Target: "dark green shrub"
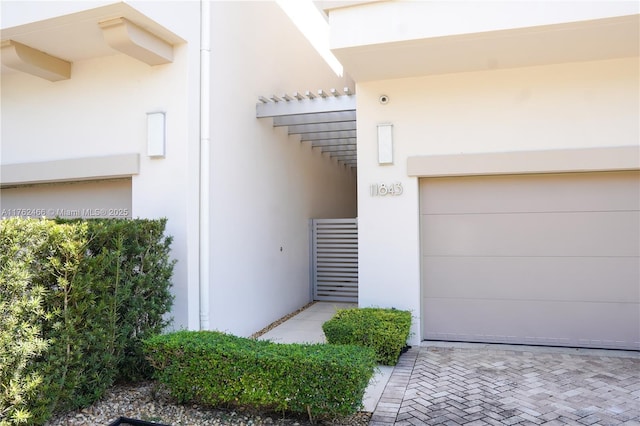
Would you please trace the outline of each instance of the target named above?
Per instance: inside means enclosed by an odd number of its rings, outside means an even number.
[[[348,344],[369,347],[375,350],[378,362],[385,365],[395,365],[405,346],[409,337],[412,317],[410,312],[393,309],[371,308],[352,308],[354,309],[339,310],[332,319],[324,323],[322,327],[328,342],[332,344]]]
[[[192,401],[213,406],[226,405],[239,406],[307,414],[311,417],[345,415],[352,414],[361,408],[363,395],[375,368],[375,355],[371,349],[355,346],[281,344],[242,338],[217,332],[202,331],[198,332],[183,331],[154,337],[145,341],[145,351],[156,371],[155,376],[161,382],[167,385],[173,396],[182,402]]]
[[[128,381],[150,378],[153,371],[142,353],[142,340],[159,333],[171,322],[165,315],[170,311],[173,301],[170,290],[174,261],[170,259],[170,246],[173,239],[164,235],[167,219],[151,220],[98,219],[86,221],[88,237],[86,248],[86,255],[80,272],[82,280],[92,282],[94,287],[106,289],[105,297],[113,297],[108,307],[108,316],[111,326],[117,330],[117,345],[121,352],[117,360],[118,379]]]
[[[166,220],[132,220],[52,221],[32,219],[14,219],[0,221],[2,233],[22,232],[21,240],[3,238],[0,242],[0,253],[15,253],[9,257],[1,257],[0,271],[9,270],[13,259],[28,246],[33,254],[28,261],[19,261],[27,266],[27,288],[41,290],[42,314],[34,324],[49,345],[39,356],[30,358],[22,374],[26,377],[39,377],[40,381],[30,400],[31,424],[42,424],[54,413],[82,407],[96,401],[116,380],[149,376],[152,370],[142,355],[141,340],[162,330],[169,322],[164,316],[170,309],[172,298],[169,291],[173,263],[169,258],[170,238],[163,236]],[[7,314],[0,310],[0,318]],[[23,343],[15,342],[16,348]]]

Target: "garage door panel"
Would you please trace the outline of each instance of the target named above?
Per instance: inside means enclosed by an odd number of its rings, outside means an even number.
[[[466,256],[470,255],[483,256],[638,256],[640,252],[640,212],[623,211],[621,212],[600,212],[496,214],[456,215],[431,215],[423,219],[422,236],[424,255]]]
[[[119,218],[132,218],[132,183],[131,178],[109,180],[68,182],[20,186],[0,189],[0,199],[3,212],[8,212],[7,216],[81,218],[102,218],[106,217]]]
[[[640,299],[640,266],[638,258],[632,257],[621,258],[617,257],[584,258],[574,257],[526,257],[515,258],[493,257],[431,257],[423,261],[425,266],[423,270],[424,296],[438,298],[455,298],[462,297],[472,299],[530,300],[600,302],[626,302]]]
[[[472,299],[427,299],[423,313],[426,339],[483,342],[539,344],[548,345],[640,349],[640,312],[634,303],[600,303],[540,302],[488,300],[479,301]],[[594,321],[594,318],[610,317],[612,310],[618,314],[608,322]],[[457,312],[455,317],[448,314],[452,312]],[[585,324],[589,324],[589,329],[585,330]]]
[[[500,176],[433,178],[420,187],[420,196],[421,210],[423,214],[458,214],[496,212],[504,213],[513,212],[546,212],[552,205],[554,211],[614,211],[637,210],[640,205],[640,171],[629,172],[581,173],[536,175],[508,176]],[[436,203],[431,202],[436,199]]]
[[[640,350],[640,171],[513,176],[483,176],[422,179],[420,183],[423,320],[423,338],[434,339],[596,347]]]

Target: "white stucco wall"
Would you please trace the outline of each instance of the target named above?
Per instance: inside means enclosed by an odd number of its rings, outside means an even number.
[[[310,218],[356,216],[356,173],[332,161],[287,135],[284,128],[274,129],[270,119],[255,119],[257,96],[353,86],[350,80],[335,75],[275,2],[211,2],[211,190],[210,327],[246,336],[310,301],[309,270],[309,222]],[[132,217],[168,217],[167,234],[174,236],[173,255],[177,260],[174,277],[174,328],[199,329],[199,311],[200,35],[200,2],[131,2],[126,2],[187,42],[174,47],[174,60],[170,64],[151,67],[114,50],[112,55],[73,61],[71,79],[54,83],[20,72],[2,73],[2,144],[0,154],[2,165],[137,153],[140,157],[139,173],[132,177]],[[111,1],[54,7],[50,4],[6,4],[3,28],[106,5]],[[153,159],[146,156],[146,112],[166,112],[166,159]]]
[[[197,232],[189,232],[197,222],[198,146],[198,47],[199,27],[188,22],[199,23],[199,4],[195,2],[156,2],[145,6],[155,8],[156,17],[180,15],[180,21],[169,25],[184,38],[193,42],[174,47],[174,61],[169,64],[152,67],[115,51],[113,55],[73,62],[71,79],[53,83],[27,74],[15,72],[2,75],[1,164],[11,164],[135,153],[140,153],[140,173],[132,177],[132,217],[149,218],[168,217],[167,234],[173,236],[172,254],[178,260],[174,272],[175,308],[173,314],[176,327],[197,327],[198,312],[188,312],[189,301],[197,307],[197,286],[188,286],[194,269],[197,278]],[[167,132],[166,159],[152,159],[146,155],[146,113],[155,111],[166,111]],[[23,16],[35,19],[41,16],[27,4]]]
[[[211,255],[211,323],[213,327],[241,335],[250,335],[273,321],[310,301],[309,274],[309,219],[324,217],[352,217],[356,215],[355,173],[337,164],[286,133],[286,128],[272,128],[272,119],[255,119],[255,105],[259,96],[352,86],[347,79],[336,76],[274,2],[212,2],[212,98]]]
[[[414,343],[420,339],[420,281],[418,179],[407,175],[407,158],[411,156],[600,147],[637,146],[640,140],[639,123],[639,60],[635,58],[432,76],[362,83],[357,85],[358,99],[358,184],[360,304],[411,309],[416,317],[414,324]],[[394,165],[377,165],[376,126],[380,123],[392,123],[394,134]],[[405,190],[401,196],[373,197],[369,195],[369,184],[400,182]],[[390,98],[389,104],[381,105],[377,100],[382,93]]]

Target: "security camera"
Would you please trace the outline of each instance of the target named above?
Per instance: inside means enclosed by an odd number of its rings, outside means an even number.
[[[387,104],[389,101],[389,97],[386,95],[380,95],[379,100],[380,103],[383,104]]]

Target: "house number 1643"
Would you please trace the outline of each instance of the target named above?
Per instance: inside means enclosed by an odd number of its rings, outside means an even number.
[[[399,183],[375,183],[370,185],[370,196],[386,196],[388,195],[393,196],[398,196],[403,193],[403,189],[402,184],[398,182]]]

